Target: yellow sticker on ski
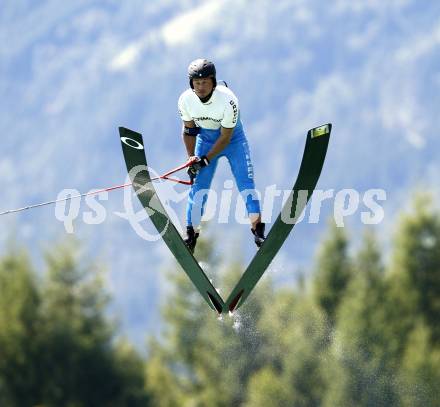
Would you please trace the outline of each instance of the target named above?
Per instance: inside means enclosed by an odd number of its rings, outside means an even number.
[[[317,137],[325,135],[329,133],[329,127],[328,125],[325,125],[312,129],[311,136],[312,139]]]

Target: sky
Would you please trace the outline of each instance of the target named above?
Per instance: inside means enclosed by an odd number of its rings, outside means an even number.
[[[126,175],[117,129],[121,125],[143,133],[148,163],[160,173],[181,163],[187,158],[180,137],[181,125],[177,113],[177,98],[188,87],[186,70],[190,61],[201,56],[215,61],[219,78],[226,80],[239,99],[242,118],[251,148],[258,188],[263,191],[275,183],[280,190],[289,190],[295,179],[308,129],[330,121],[334,125],[325,166],[317,188],[333,191],[333,198],[323,202],[319,223],[303,222],[297,226],[270,271],[279,281],[290,281],[299,268],[308,266],[336,208],[336,194],[347,189],[358,191],[361,205],[345,222],[356,239],[362,229],[361,212],[366,209],[362,199],[370,188],[386,191],[385,216],[380,224],[371,226],[387,247],[399,212],[408,208],[412,191],[429,189],[437,198],[439,167],[438,115],[440,79],[440,3],[436,1],[394,0],[386,1],[337,0],[330,4],[322,0],[197,1],[193,0],[139,1],[39,1],[6,1],[0,6],[0,91],[4,99],[0,109],[0,123],[3,130],[0,152],[1,211],[53,199],[66,188],[83,192],[124,183]],[[89,208],[83,201],[73,225],[74,236],[85,242],[85,253],[99,257],[109,270],[109,287],[115,300],[112,311],[120,318],[123,329],[139,344],[148,333],[156,332],[160,319],[158,307],[169,286],[163,270],[173,265],[164,243],[142,241],[128,221],[117,214],[125,211],[123,191],[110,192],[103,204],[105,215],[97,224],[85,224]],[[50,250],[54,242],[70,236],[52,206],[0,217],[0,248],[4,251],[11,236],[32,251],[36,264],[42,264],[41,250]],[[207,229],[221,241],[217,256],[230,258],[237,244],[242,245],[243,262],[249,261],[253,249],[248,227],[233,221],[218,226],[212,220]],[[185,189],[159,186],[162,200],[178,195],[181,201],[171,203],[183,224]],[[213,187],[220,190],[230,175],[225,162],[219,168]],[[139,217],[142,208],[135,204]]]

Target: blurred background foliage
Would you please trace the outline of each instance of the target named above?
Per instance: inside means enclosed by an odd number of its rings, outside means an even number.
[[[317,252],[310,277],[292,287],[274,287],[270,273],[264,277],[243,307],[233,315],[219,320],[207,306],[178,267],[167,272],[173,288],[163,303],[163,328],[161,336],[147,338],[145,355],[140,353],[120,334],[118,323],[110,318],[107,310],[111,299],[105,286],[103,267],[81,255],[81,244],[72,241],[55,244],[46,255],[45,270],[36,272],[26,252],[12,244],[0,260],[0,406],[156,406],[160,407],[237,406],[251,407],[278,406],[438,406],[440,398],[440,214],[428,194],[419,194],[413,201],[413,207],[408,213],[402,213],[396,225],[390,253],[385,252],[384,243],[369,229],[365,231],[361,244],[354,249],[346,230],[331,224]],[[243,265],[213,255],[215,243],[205,240],[196,253],[199,260],[221,270],[211,276],[216,286],[230,286],[239,276]]]

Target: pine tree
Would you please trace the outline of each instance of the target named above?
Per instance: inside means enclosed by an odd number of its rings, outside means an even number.
[[[438,406],[440,398],[440,348],[431,346],[431,331],[423,322],[419,321],[415,325],[414,330],[410,333],[399,373],[400,379],[399,385],[401,396],[401,405],[405,407],[419,406],[430,407]]]
[[[393,369],[394,367],[389,358],[389,346],[387,333],[388,315],[387,292],[380,252],[373,234],[367,233],[364,238],[363,245],[356,257],[353,267],[354,271],[344,298],[339,307],[334,340],[332,346],[332,351],[335,358],[335,363],[327,367],[329,390],[326,400],[326,405],[387,406],[399,405],[395,387]]]
[[[39,314],[40,298],[37,284],[27,254],[22,250],[12,249],[9,254],[0,260],[0,405],[7,406],[19,406],[32,405],[40,400],[40,383],[39,358],[41,351],[39,336]]]
[[[81,403],[87,400],[88,405],[104,403],[115,395],[116,380],[112,374],[110,349],[109,345],[112,338],[112,329],[105,319],[103,312],[108,302],[108,296],[102,292],[103,281],[91,264],[81,264],[78,254],[78,249],[69,245],[60,245],[45,256],[48,267],[43,294],[43,330],[45,337],[45,345],[51,350],[44,353],[43,370],[48,375],[44,392],[44,399],[51,405],[66,405],[70,403]]]
[[[350,261],[348,255],[348,243],[347,238],[343,230],[333,223],[327,238],[322,244],[319,250],[315,271],[312,283],[313,287],[313,293],[315,301],[325,313],[331,324],[335,323],[337,308],[343,297],[351,275]]]
[[[48,271],[44,280],[38,279],[24,250],[11,249],[0,261],[0,405],[11,407],[42,405],[49,407],[56,406],[151,406],[145,387],[144,361],[127,342],[115,340],[116,327],[105,315],[109,298],[105,291],[101,272],[92,264],[79,258],[77,248],[67,244],[61,244],[53,247],[47,258]]]
[[[432,199],[427,194],[420,194],[415,197],[414,204],[414,213],[402,216],[396,237],[395,249],[390,283],[393,289],[392,295],[401,314],[400,329],[403,335],[408,334],[413,328],[418,316],[422,317],[424,322],[431,331],[431,339],[434,344],[440,344],[440,214],[433,209]]]

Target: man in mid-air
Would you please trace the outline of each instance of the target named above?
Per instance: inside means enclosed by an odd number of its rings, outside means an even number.
[[[190,88],[181,94],[178,103],[179,112],[183,123],[183,139],[191,165],[188,169],[189,176],[194,181],[189,194],[187,208],[187,235],[184,241],[193,253],[198,238],[200,221],[203,214],[211,183],[219,158],[225,156],[228,160],[238,188],[245,202],[256,246],[260,247],[265,239],[264,233],[265,224],[261,222],[260,202],[256,197],[253,175],[253,168],[248,144],[240,118],[238,100],[234,93],[226,86],[218,85],[216,79],[216,70],[213,63],[205,59],[197,59],[189,64],[188,71]]]

